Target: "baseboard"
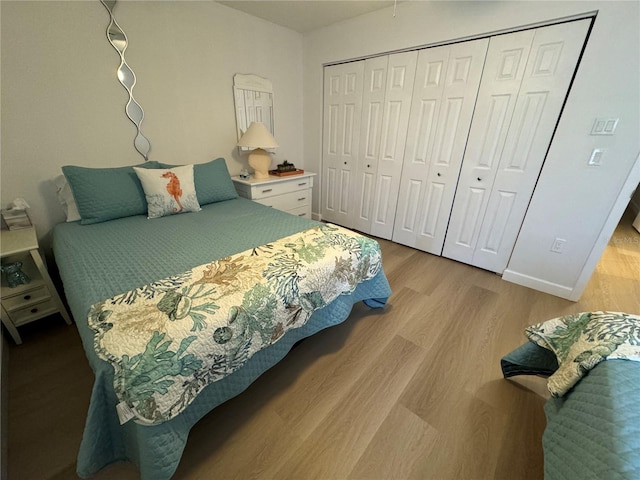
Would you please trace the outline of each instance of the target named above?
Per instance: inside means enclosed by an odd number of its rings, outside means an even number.
[[[578,301],[572,298],[574,288],[568,287],[537,278],[526,275],[508,269],[504,271],[502,278],[507,281],[530,288],[562,298],[573,301]]]
[[[2,327],[0,327],[0,479],[4,480],[8,478],[7,470],[8,450],[7,435],[8,437],[8,350]]]
[[[322,219],[321,214],[313,212],[312,213],[312,219],[318,221],[322,221]]]

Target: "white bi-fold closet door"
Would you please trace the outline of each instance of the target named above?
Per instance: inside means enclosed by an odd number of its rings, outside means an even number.
[[[362,106],[364,61],[359,61],[325,68],[324,75],[323,143],[322,196],[322,219],[352,228],[354,214],[352,186],[360,143],[360,121]]]
[[[393,228],[410,109],[417,55],[416,51],[398,54],[387,55],[325,68],[324,89],[323,152],[323,190],[322,215],[324,219],[390,240]]]
[[[415,83],[412,99],[411,114],[401,179],[400,190],[392,240],[437,255],[441,254],[449,217],[453,202],[486,55],[489,38],[420,50]]]
[[[360,133],[361,141],[353,188],[355,196],[354,215],[352,227],[381,238],[390,239],[392,235],[402,169],[417,58],[417,52],[413,51],[369,59],[365,61],[362,118]]]
[[[492,37],[490,43],[475,110],[463,161],[442,255],[466,263],[500,273],[506,268],[561,112],[590,24],[590,20],[582,20]]]
[[[506,266],[533,191],[585,40],[590,20],[582,20],[398,54],[393,54],[325,68],[325,85],[323,137],[323,190],[322,215],[324,219],[430,252],[501,273]]]

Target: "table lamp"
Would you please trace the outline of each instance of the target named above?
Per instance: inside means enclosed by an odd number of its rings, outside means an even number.
[[[248,163],[254,170],[254,178],[259,180],[269,178],[269,168],[271,164],[271,154],[264,149],[271,148],[276,148],[279,146],[276,141],[267,129],[263,123],[257,122],[252,122],[237,144],[237,146],[244,147],[252,149],[248,156]]]

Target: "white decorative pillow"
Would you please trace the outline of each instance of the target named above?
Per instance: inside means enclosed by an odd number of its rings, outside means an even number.
[[[66,222],[73,222],[81,219],[72,191],[64,175],[58,175],[53,180],[56,187],[56,191],[58,199],[64,210],[66,215]]]
[[[149,169],[133,167],[142,185],[148,206],[148,218],[155,218],[179,213],[200,211],[201,209],[197,199],[194,182],[193,165],[186,165],[167,169]]]

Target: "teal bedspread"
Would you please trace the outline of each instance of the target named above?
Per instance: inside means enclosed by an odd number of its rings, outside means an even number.
[[[314,221],[287,214],[244,199],[240,198],[203,206],[202,211],[149,220],[144,216],[129,217],[92,225],[73,223],[59,224],[54,231],[54,252],[70,308],[77,324],[87,357],[96,377],[78,459],[77,472],[81,477],[91,476],[108,464],[118,461],[131,461],[139,467],[143,479],[161,480],[170,478],[177,468],[191,427],[210,410],[243,391],[259,376],[282,359],[296,342],[330,326],[338,324],[346,319],[355,303],[364,301],[371,306],[383,306],[391,292],[382,269],[373,279],[363,282],[349,295],[342,295],[325,307],[315,312],[306,324],[287,333],[274,344],[256,353],[242,368],[204,389],[180,415],[159,425],[145,426],[130,422],[120,426],[115,407],[118,402],[114,391],[112,366],[97,357],[94,348],[94,333],[88,326],[87,317],[92,304],[163,278],[181,273],[198,265],[267,243],[317,225]]]
[[[597,365],[563,398],[551,398],[545,406],[547,426],[543,435],[545,480],[636,480],[640,478],[640,362],[624,360],[607,360]]]
[[[640,479],[640,368],[640,362],[625,360],[608,360],[600,363],[591,370],[563,397],[549,399],[545,406],[547,425],[542,439],[545,480],[597,480],[604,479],[631,480]],[[526,343],[501,359],[502,372],[506,378],[516,375],[534,375],[549,376],[559,367],[552,352],[531,342]]]

